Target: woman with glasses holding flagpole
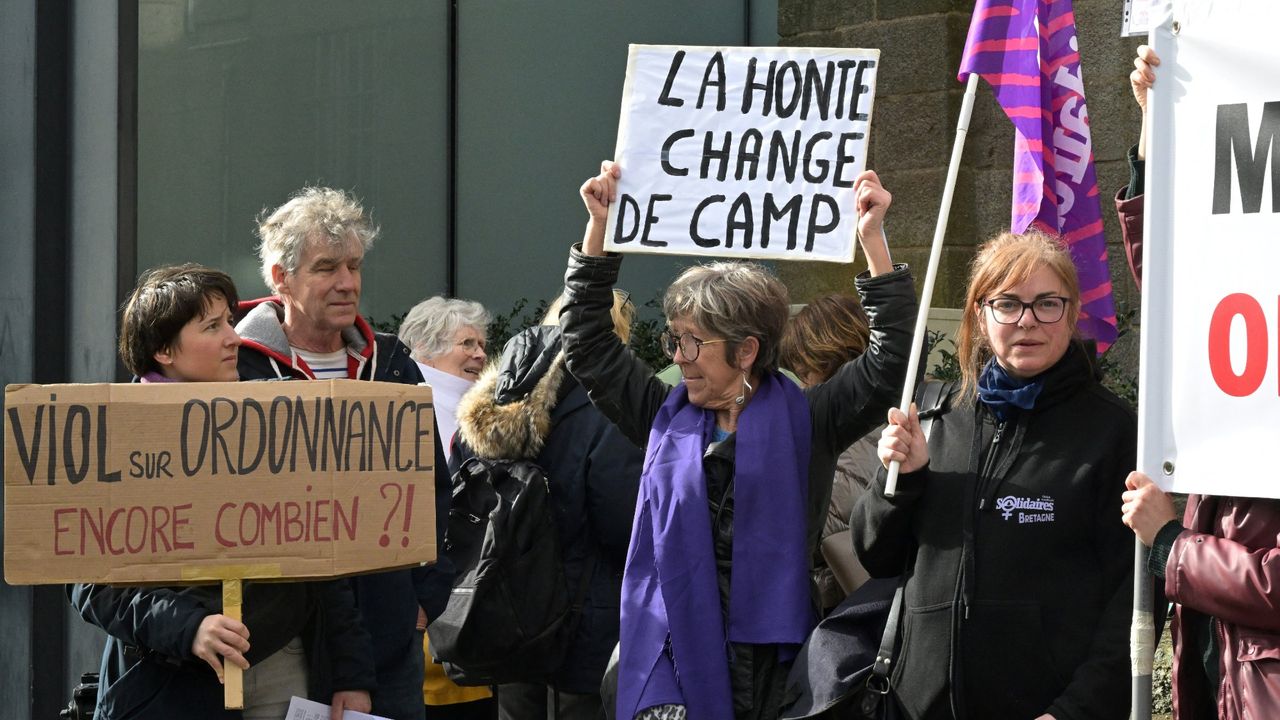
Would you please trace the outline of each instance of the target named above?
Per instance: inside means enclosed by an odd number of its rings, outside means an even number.
[[[1129,716],[1128,631],[1132,592],[1132,542],[1114,510],[1136,455],[1136,422],[1131,408],[1099,384],[1094,349],[1076,336],[1082,298],[1073,261],[1058,239],[1030,229],[1026,234],[1005,233],[981,246],[973,262],[958,342],[963,382],[935,417],[926,442],[916,410],[892,410],[878,450],[882,464],[902,463],[895,496],[884,497],[884,471],[855,505],[851,520],[855,551],[873,578],[899,575],[907,565],[898,657],[891,675],[894,692],[909,718],[1125,719]]]
[[[778,372],[779,344],[790,309],[786,288],[760,264],[721,262],[689,268],[668,288],[662,306],[669,325],[661,341],[684,378],[672,389],[613,335],[609,312],[621,257],[604,253],[604,230],[621,169],[609,161],[580,190],[590,218],[582,245],[571,251],[560,318],[569,369],[586,388],[592,400],[646,455],[623,583],[616,718],[777,718],[788,667],[817,619],[810,567],[827,509],[836,458],[850,443],[879,424],[904,379],[917,303],[907,268],[892,265],[881,224],[892,199],[873,172],[865,172],[855,181],[859,235],[870,269],[854,281],[871,324],[868,351],[841,367],[829,380],[802,390]]]

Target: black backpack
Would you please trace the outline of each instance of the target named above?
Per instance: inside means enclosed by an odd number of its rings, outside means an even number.
[[[594,566],[594,554],[588,553],[578,590],[572,598],[568,590],[546,472],[532,460],[500,460],[470,457],[453,477],[453,493],[443,554],[453,562],[457,573],[446,609],[428,627],[431,652],[455,683],[466,686],[543,682],[561,665],[574,634]]]

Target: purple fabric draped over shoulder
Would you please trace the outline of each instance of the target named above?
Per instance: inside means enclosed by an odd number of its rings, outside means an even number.
[[[622,591],[618,718],[629,720],[640,710],[660,704],[686,705],[691,718],[732,718],[728,643],[780,644],[780,657],[792,656],[816,622],[809,589],[806,519],[808,470],[812,429],[807,400],[795,385],[776,372],[766,376],[738,420],[734,480],[734,534],[728,623],[721,617],[711,523],[702,459],[715,425],[715,412],[691,405],[684,384],[674,388],[654,420],[649,439]]]

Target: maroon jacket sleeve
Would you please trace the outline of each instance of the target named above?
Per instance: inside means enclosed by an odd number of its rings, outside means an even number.
[[[1144,195],[1138,195],[1126,200],[1128,185],[1116,193],[1115,204],[1120,224],[1126,257],[1136,284],[1141,290],[1142,274],[1143,218]]]
[[[1280,542],[1271,547],[1251,548],[1233,540],[1188,530],[1180,534],[1176,541],[1166,566],[1165,589],[1169,599],[1230,623],[1273,631],[1280,631]]]

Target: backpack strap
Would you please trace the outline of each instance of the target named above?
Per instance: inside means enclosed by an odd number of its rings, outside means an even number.
[[[879,694],[884,695],[888,693],[890,689],[889,675],[895,650],[896,639],[901,613],[904,603],[904,588],[907,577],[904,573],[897,586],[887,618],[885,628],[875,660],[872,666],[872,672],[867,681],[868,687]]]
[[[869,689],[881,695],[887,695],[891,689],[890,676],[904,600],[904,589],[915,553],[910,553],[908,562],[900,578],[890,607],[880,645],[867,682]],[[947,402],[955,387],[955,381],[934,381],[923,382],[917,390],[916,404],[922,431],[927,441],[934,419],[945,412]]]
[[[922,383],[918,388],[916,402],[921,428],[927,441],[933,421],[937,417],[945,412],[948,400],[954,389],[955,381],[940,381],[935,380]]]

